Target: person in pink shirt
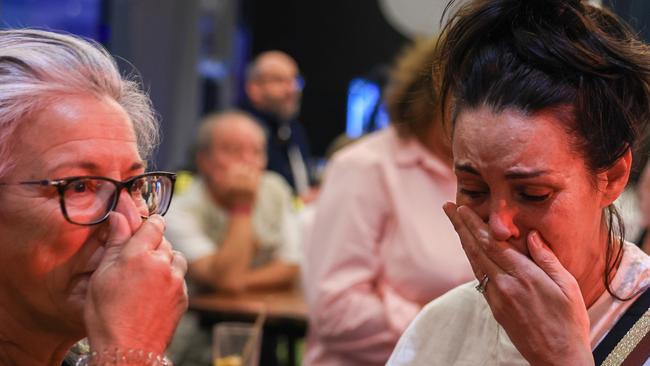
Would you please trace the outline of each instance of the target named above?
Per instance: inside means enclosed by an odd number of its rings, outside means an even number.
[[[435,51],[435,40],[422,41],[402,56],[393,73],[387,97],[387,106],[394,125],[370,135],[334,156],[328,167],[317,205],[315,219],[305,247],[303,282],[310,313],[310,323],[304,365],[384,365],[400,335],[425,304],[452,288],[474,278],[455,231],[440,208],[443,203],[455,197],[455,178],[451,168],[451,150],[435,98],[430,62]]]

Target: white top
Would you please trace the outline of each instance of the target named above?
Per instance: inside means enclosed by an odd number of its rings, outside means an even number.
[[[436,365],[469,365],[473,366],[488,365],[508,366],[529,365],[509,339],[504,329],[496,322],[484,297],[474,289],[477,280],[458,287],[428,304],[410,325],[402,336],[388,362],[388,366],[409,365],[413,366]],[[623,297],[629,296],[637,291],[650,288],[650,257],[633,245],[626,243],[620,266],[612,282],[612,289]],[[590,336],[593,350],[635,299],[623,302],[616,300],[606,290],[588,310],[591,324]]]
[[[228,226],[228,213],[221,207],[216,204],[209,194],[202,179],[196,177],[185,191],[175,196],[166,217],[167,228],[166,236],[176,250],[181,251],[190,263],[202,257],[216,253]],[[291,189],[277,173],[265,172],[262,177],[253,210],[253,228],[261,248],[254,256],[252,266],[263,265],[273,259],[279,259],[288,263],[299,264],[301,257],[299,245],[299,230],[297,218],[293,209]]]

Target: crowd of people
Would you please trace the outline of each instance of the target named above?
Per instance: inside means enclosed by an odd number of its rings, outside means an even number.
[[[160,137],[153,106],[138,81],[121,75],[112,56],[101,46],[74,36],[37,29],[0,30],[0,307],[0,365],[172,365],[172,340],[191,348],[192,358],[177,360],[177,365],[203,365],[209,360],[209,333],[197,325],[176,331],[177,325],[193,321],[186,314],[189,292],[218,291],[232,296],[252,290],[302,286],[310,312],[304,366],[391,365],[650,365],[650,234],[630,243],[615,203],[626,187],[650,117],[650,49],[615,13],[582,0],[473,0],[453,5],[439,37],[417,41],[397,58],[384,94],[391,125],[357,140],[337,145],[320,182],[316,178],[306,132],[298,119],[302,92],[298,64],[286,53],[274,50],[261,53],[248,65],[245,82],[246,102],[237,108],[204,116],[196,135],[194,160],[197,170],[188,186],[175,190],[175,173],[147,169]],[[650,223],[650,171],[646,169],[638,185],[642,225]]]

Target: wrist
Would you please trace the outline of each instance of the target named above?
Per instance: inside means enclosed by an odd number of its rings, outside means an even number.
[[[576,363],[572,363],[575,365],[586,366],[593,366],[595,365],[595,361],[592,353],[590,347],[589,347],[581,353],[581,355],[576,361]]]
[[[152,366],[171,366],[174,364],[166,356],[152,352],[148,352],[141,349],[124,349],[116,348],[106,348],[99,352],[93,351],[81,357],[74,366],[111,366],[115,365]]]
[[[544,361],[533,361],[529,360],[530,364],[532,365],[559,366],[569,365],[582,366],[594,366],[595,362],[592,353],[590,349],[582,349],[578,350],[575,350],[565,356],[557,356],[552,359],[548,359]]]

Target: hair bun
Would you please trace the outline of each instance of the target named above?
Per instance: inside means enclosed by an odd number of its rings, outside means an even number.
[[[508,2],[512,3],[516,3],[518,7],[532,12],[537,12],[543,14],[558,14],[564,12],[568,8],[573,8],[578,9],[582,7],[582,1],[578,0],[514,0]]]
[[[440,91],[442,105],[446,106],[452,96],[454,104],[452,110],[455,114],[459,107],[470,108],[482,105],[492,106],[496,110],[513,107],[529,112],[540,111],[553,106],[571,106],[576,125],[588,147],[589,164],[594,170],[608,168],[633,145],[650,120],[650,46],[640,41],[628,25],[605,7],[596,7],[583,0],[474,0],[463,2],[449,19],[442,32],[439,59],[443,74]]]
[[[612,67],[619,67],[610,60],[594,59],[591,54],[611,53],[602,42],[604,38],[615,36],[615,30],[613,26],[604,27],[600,24],[602,16],[592,16],[603,12],[595,9],[584,1],[578,0],[480,0],[458,5],[460,9],[452,21],[462,19],[465,24],[459,26],[474,35],[472,37],[458,36],[468,41],[466,46],[470,53],[488,43],[501,43],[518,57],[536,67],[577,82],[581,75],[595,73],[600,74],[609,73]]]
[[[570,28],[577,24],[576,16],[584,12],[584,6],[582,1],[578,0],[503,0],[499,1],[492,1],[488,8],[492,6],[494,13],[493,15],[509,21],[510,27],[525,29],[551,28],[553,27]]]

